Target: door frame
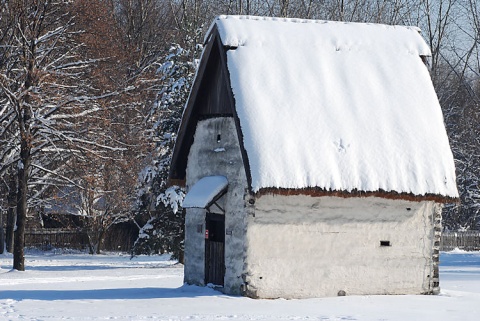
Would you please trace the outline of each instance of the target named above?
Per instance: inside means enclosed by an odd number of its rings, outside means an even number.
[[[225,268],[225,215],[207,212],[205,218],[205,284],[211,283],[218,286],[224,286]]]

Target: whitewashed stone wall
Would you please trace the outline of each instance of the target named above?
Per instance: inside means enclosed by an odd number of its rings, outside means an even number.
[[[432,255],[435,237],[433,227],[435,211],[440,206],[432,202],[411,202],[370,197],[366,198],[351,198],[266,195],[256,199],[255,208],[255,215],[248,218],[246,241],[246,263],[245,280],[247,284],[247,295],[262,298],[300,298],[330,296],[337,296],[343,292],[347,295],[378,294],[416,294],[433,292],[431,280],[436,273]],[[381,241],[388,242],[390,246],[381,246]]]
[[[204,285],[205,261],[205,240],[204,236],[205,230],[205,209],[188,208],[186,211],[185,224],[184,273],[184,282],[197,285]]]
[[[432,252],[438,259],[438,231],[434,231],[433,225],[438,220],[441,206],[432,202],[412,202],[371,197],[365,198],[351,198],[267,195],[256,198],[248,195],[246,177],[233,118],[222,117],[203,120],[198,123],[193,143],[189,155],[187,171],[187,190],[202,177],[212,175],[222,175],[227,177],[229,182],[228,193],[219,201],[226,211],[225,224],[225,258],[226,270],[224,292],[262,298],[299,298],[333,296],[343,293],[347,295],[378,294],[417,294],[434,292],[438,274],[437,260],[432,259]],[[186,215],[185,266],[185,283],[204,285],[205,263],[205,209],[188,209]],[[381,241],[388,242],[389,246],[381,246]]]
[[[240,294],[241,288],[244,257],[244,247],[246,218],[244,202],[247,184],[245,173],[234,121],[232,117],[220,117],[200,121],[197,126],[193,143],[189,152],[186,176],[187,190],[201,178],[205,176],[220,175],[227,177],[229,184],[227,193],[220,201],[226,212],[225,223],[225,260],[226,270],[224,292],[232,294]],[[199,209],[187,209],[186,218],[185,257],[185,282],[192,284],[204,285],[205,263],[205,241],[204,237],[205,229],[205,210]]]

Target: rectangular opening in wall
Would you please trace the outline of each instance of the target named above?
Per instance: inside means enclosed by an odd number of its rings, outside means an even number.
[[[384,247],[387,246],[391,246],[390,241],[387,241],[384,240],[380,241],[380,246]]]

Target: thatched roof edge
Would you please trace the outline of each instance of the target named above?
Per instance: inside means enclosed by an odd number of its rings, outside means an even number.
[[[357,190],[349,191],[334,191],[317,188],[289,189],[283,188],[264,188],[253,194],[257,198],[266,195],[305,195],[315,197],[327,196],[344,198],[357,197],[376,197],[397,200],[403,200],[416,202],[427,201],[433,201],[437,203],[455,203],[459,201],[459,199],[441,195],[430,194],[420,195],[415,195],[412,193],[400,193],[392,191],[386,191],[382,190],[374,191],[361,191]]]

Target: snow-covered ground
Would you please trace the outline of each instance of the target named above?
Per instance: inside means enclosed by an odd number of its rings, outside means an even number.
[[[183,267],[168,260],[167,256],[138,257],[131,260],[128,255],[113,254],[93,256],[81,254],[30,252],[26,258],[27,272],[11,271],[12,259],[10,255],[0,255],[0,320],[203,320],[388,320],[420,320],[425,321],[480,320],[480,253],[455,251],[441,254],[441,295],[434,296],[352,296],[316,299],[294,300],[254,300],[242,297],[227,296],[208,288],[182,285]]]

